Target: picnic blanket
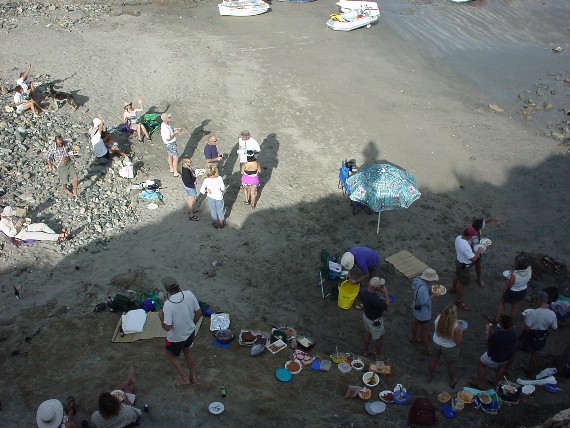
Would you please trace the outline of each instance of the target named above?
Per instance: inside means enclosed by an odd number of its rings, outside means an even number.
[[[403,250],[386,258],[386,261],[391,264],[399,271],[404,274],[408,278],[412,278],[421,274],[425,269],[429,268],[429,266],[419,260],[411,253],[405,250]]]
[[[160,320],[158,316],[158,312],[148,312],[145,324],[142,332],[138,333],[127,334],[121,337],[121,319],[120,317],[111,341],[114,343],[130,343],[139,340],[155,338],[162,338],[166,337],[166,331],[162,328]],[[196,336],[197,336],[203,320],[202,316],[196,324]]]

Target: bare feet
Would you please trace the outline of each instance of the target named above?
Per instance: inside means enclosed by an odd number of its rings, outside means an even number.
[[[193,385],[194,384],[198,383],[198,380],[195,374],[192,374],[190,377],[190,381]]]
[[[180,377],[175,380],[175,385],[178,386],[188,385],[191,383],[189,379],[185,377],[185,378]]]

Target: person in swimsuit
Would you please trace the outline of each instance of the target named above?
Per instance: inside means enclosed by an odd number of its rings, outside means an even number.
[[[260,185],[259,174],[261,171],[261,167],[259,163],[256,159],[255,152],[253,151],[247,151],[247,161],[242,164],[240,174],[241,172],[241,181],[243,189],[244,201],[245,205],[251,205],[252,209],[256,208],[257,187]]]
[[[138,140],[139,144],[143,142],[141,134],[141,129],[147,140],[152,141],[145,127],[140,123],[138,118],[137,113],[144,111],[141,98],[138,101],[140,108],[136,109],[133,107],[132,102],[125,104],[124,108],[123,117],[123,123],[131,128],[137,132]]]

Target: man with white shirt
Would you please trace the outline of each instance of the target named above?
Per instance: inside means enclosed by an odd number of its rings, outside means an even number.
[[[20,73],[19,77],[16,81],[16,84],[22,88],[23,92],[27,99],[31,99],[35,101],[34,92],[34,83],[29,81],[29,73],[31,69],[31,64],[29,64],[26,70]]]
[[[470,285],[471,273],[471,269],[476,261],[480,258],[481,253],[484,252],[485,247],[481,245],[474,254],[470,244],[471,238],[477,234],[476,230],[472,227],[468,227],[464,230],[463,234],[456,237],[455,242],[456,257],[455,264],[456,270],[455,275],[453,278],[451,293],[456,293],[456,298],[455,305],[461,309],[468,310],[469,308],[463,301],[464,287]]]
[[[27,110],[31,110],[33,114],[33,117],[38,117],[38,110],[45,111],[41,106],[32,99],[27,99],[23,89],[20,85],[17,85],[15,89],[14,99],[14,104],[18,113],[21,113]]]
[[[104,124],[101,114],[97,118],[93,119],[93,126],[90,132],[91,142],[95,155],[98,159],[102,158],[109,159],[111,154],[118,154],[124,158],[128,156],[119,148],[118,143],[114,142],[111,134],[103,130]]]
[[[247,151],[253,151],[257,157],[257,155],[260,151],[260,147],[256,140],[252,138],[248,130],[242,131],[238,140],[238,148],[239,158],[240,164],[247,162]]]
[[[166,149],[168,153],[167,162],[169,167],[169,171],[173,174],[174,177],[178,177],[181,175],[177,172],[178,156],[177,151],[176,136],[181,133],[179,129],[173,129],[170,124],[171,122],[171,113],[163,113],[161,116],[162,123],[161,124],[161,136]]]

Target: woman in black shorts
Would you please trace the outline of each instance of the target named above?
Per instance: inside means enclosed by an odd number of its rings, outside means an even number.
[[[524,257],[518,256],[515,260],[515,271],[511,270],[506,279],[506,289],[499,303],[497,315],[496,319],[500,319],[503,314],[505,304],[511,304],[511,317],[514,321],[517,316],[520,303],[526,295],[528,284],[532,275],[532,270],[530,265]]]

